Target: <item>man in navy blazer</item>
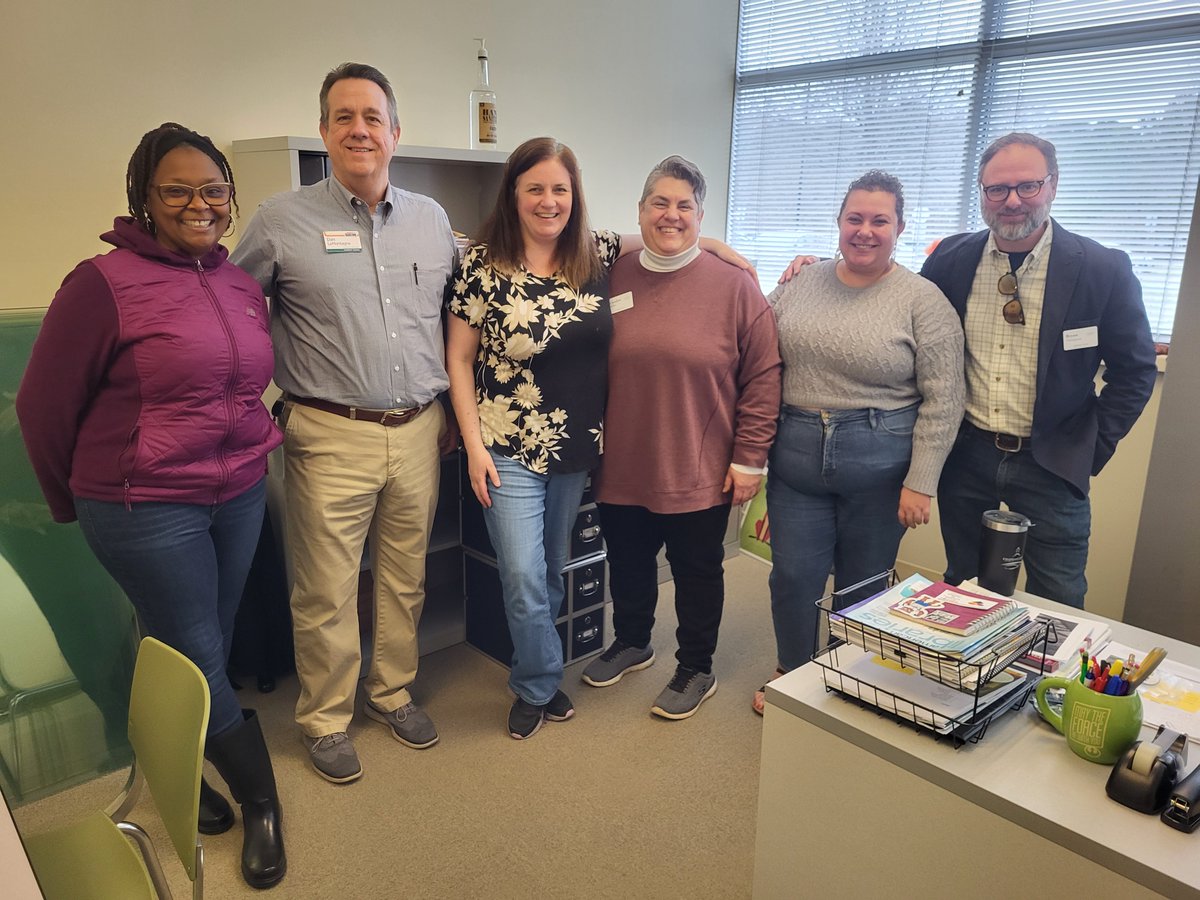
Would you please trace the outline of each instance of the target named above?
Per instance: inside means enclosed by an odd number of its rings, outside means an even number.
[[[945,579],[952,584],[977,575],[982,513],[1003,503],[1033,520],[1024,555],[1029,592],[1082,608],[1091,517],[1088,496],[1090,478],[1103,468],[1150,398],[1156,371],[1154,348],[1138,282],[1126,254],[1067,231],[1048,216],[1059,182],[1054,145],[1031,134],[1013,133],[991,143],[980,160],[981,212],[989,230],[945,238],[930,256],[921,271],[945,293],[964,321],[967,397],[965,420],[940,479],[938,505],[948,561]],[[1104,388],[1097,395],[1094,378],[1103,361]]]

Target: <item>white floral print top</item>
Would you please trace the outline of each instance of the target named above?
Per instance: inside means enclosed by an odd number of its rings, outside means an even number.
[[[603,417],[607,380],[607,353],[613,327],[608,302],[608,270],[620,254],[620,238],[614,232],[593,232],[605,276],[576,290],[555,276],[538,277],[523,269],[509,278],[486,264],[486,245],[473,245],[466,253],[449,289],[448,310],[481,331],[476,370],[476,391],[484,445],[540,474],[570,473],[593,469],[603,448]]]

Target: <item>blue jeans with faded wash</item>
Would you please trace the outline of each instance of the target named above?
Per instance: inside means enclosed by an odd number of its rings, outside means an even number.
[[[578,513],[588,472],[541,475],[510,459],[491,452],[502,485],[487,485],[493,506],[484,509],[485,524],[496,553],[504,606],[514,649],[509,681],[510,690],[528,703],[538,706],[548,703],[559,688],[563,673],[562,643],[554,623],[564,596],[563,568],[568,560],[571,527]]]
[[[834,572],[834,590],[843,590],[893,567],[904,528],[897,518],[900,491],[911,461],[912,435],[918,408],[916,404],[895,410],[862,409],[815,412],[784,405],[770,459],[767,494],[773,565],[769,581],[779,665],[787,671],[808,662],[814,652],[818,625],[816,603],[824,594],[829,573]]]

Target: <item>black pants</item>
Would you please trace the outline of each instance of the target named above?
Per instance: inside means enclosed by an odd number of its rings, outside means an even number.
[[[664,544],[675,587],[677,658],[679,664],[705,672],[710,672],[723,609],[724,591],[723,576],[724,538],[731,506],[725,504],[700,511],[676,514],[655,514],[644,507],[598,504],[608,553],[610,587],[614,606],[614,630],[617,640],[642,648],[650,643],[658,596],[657,555]]]

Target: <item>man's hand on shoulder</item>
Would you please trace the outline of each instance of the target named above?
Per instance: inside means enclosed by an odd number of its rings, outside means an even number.
[[[785,284],[798,274],[805,266],[812,265],[819,261],[818,257],[811,255],[797,255],[781,275],[777,284]]]

